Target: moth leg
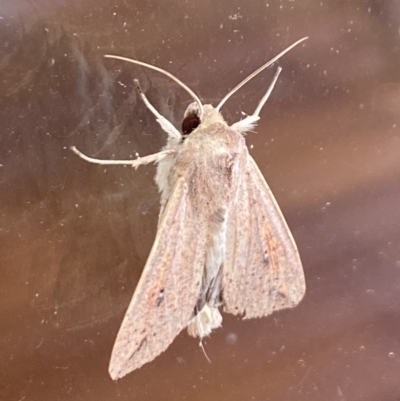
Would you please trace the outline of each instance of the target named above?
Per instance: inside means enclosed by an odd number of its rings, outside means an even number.
[[[171,137],[181,139],[182,136],[180,132],[174,127],[172,123],[159,113],[149,101],[143,92],[137,79],[134,79],[134,82],[139,95],[147,107],[153,114],[156,118],[156,120],[160,125],[163,130]]]
[[[175,153],[175,150],[164,150],[157,153],[135,159],[136,160],[105,160],[92,158],[80,152],[75,146],[71,146],[71,150],[81,158],[88,162],[96,164],[105,165],[130,165],[136,169],[141,165],[152,163],[158,163],[166,157],[171,155]]]
[[[252,129],[253,129],[257,121],[260,119],[259,114],[262,108],[265,104],[269,97],[273,89],[282,70],[279,66],[273,78],[273,80],[268,89],[260,101],[258,105],[253,114],[248,116],[242,120],[232,125],[232,129],[243,133]]]

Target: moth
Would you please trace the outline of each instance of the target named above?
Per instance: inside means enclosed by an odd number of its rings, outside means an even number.
[[[155,180],[161,193],[161,204],[156,238],[140,279],[125,315],[114,345],[109,367],[110,377],[115,380],[151,361],[169,346],[182,329],[186,328],[191,336],[203,338],[222,325],[221,306],[225,312],[250,318],[266,316],[277,310],[297,306],[305,292],[305,280],[301,262],[295,242],[271,191],[245,145],[244,134],[255,127],[260,112],[268,98],[282,70],[278,67],[272,82],[253,114],[228,127],[220,111],[227,99],[251,79],[307,38],[303,38],[290,46],[251,74],[227,94],[216,107],[202,104],[198,96],[176,77],[164,70],[146,63],[110,54],[105,57],[131,62],[158,71],[174,80],[193,98],[184,115],[181,133],[153,107],[135,79],[135,84],[139,94],[162,128],[168,135],[167,145],[160,152],[133,160],[102,160],[90,158],[72,146],[73,151],[88,162],[105,165],[123,164],[135,167],[153,162],[158,164]]]

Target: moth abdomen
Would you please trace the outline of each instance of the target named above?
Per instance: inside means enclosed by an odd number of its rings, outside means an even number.
[[[222,322],[222,317],[217,307],[215,307],[205,304],[201,311],[190,320],[187,327],[188,334],[194,337],[198,337],[202,338],[207,336],[211,334],[212,330],[217,328],[221,326]]]

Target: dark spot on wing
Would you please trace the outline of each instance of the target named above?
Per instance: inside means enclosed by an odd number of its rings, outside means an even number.
[[[129,359],[130,360],[134,357],[136,353],[140,351],[140,349],[146,345],[147,341],[147,336],[143,338],[139,345],[134,351],[131,355]]]
[[[156,301],[156,306],[159,307],[163,301],[164,299],[165,292],[164,288],[159,291],[159,294]]]
[[[270,295],[275,295],[273,296],[283,299],[287,299],[286,294],[283,293],[275,289],[277,288],[273,287],[272,287],[269,292]]]
[[[263,256],[263,262],[265,265],[269,265],[270,261],[269,263],[269,257],[267,252],[265,252]]]

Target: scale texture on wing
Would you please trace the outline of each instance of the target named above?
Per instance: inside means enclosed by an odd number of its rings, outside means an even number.
[[[236,195],[228,217],[226,256],[223,269],[223,294],[225,311],[235,314],[245,314],[245,318],[249,318],[265,316],[276,310],[293,307],[299,303],[305,292],[305,282],[302,266],[295,243],[278,206],[267,184],[253,159],[248,155],[244,168],[246,172],[241,176]]]
[[[122,377],[133,370],[152,360],[167,348],[182,329],[186,327],[192,313],[198,297],[205,260],[205,253],[207,238],[207,223],[205,214],[196,213],[192,204],[193,202],[188,195],[188,185],[183,177],[177,180],[171,195],[160,217],[157,235],[149,257],[123,321],[114,346],[109,367],[110,376],[114,379]],[[185,263],[189,258],[192,263]]]

